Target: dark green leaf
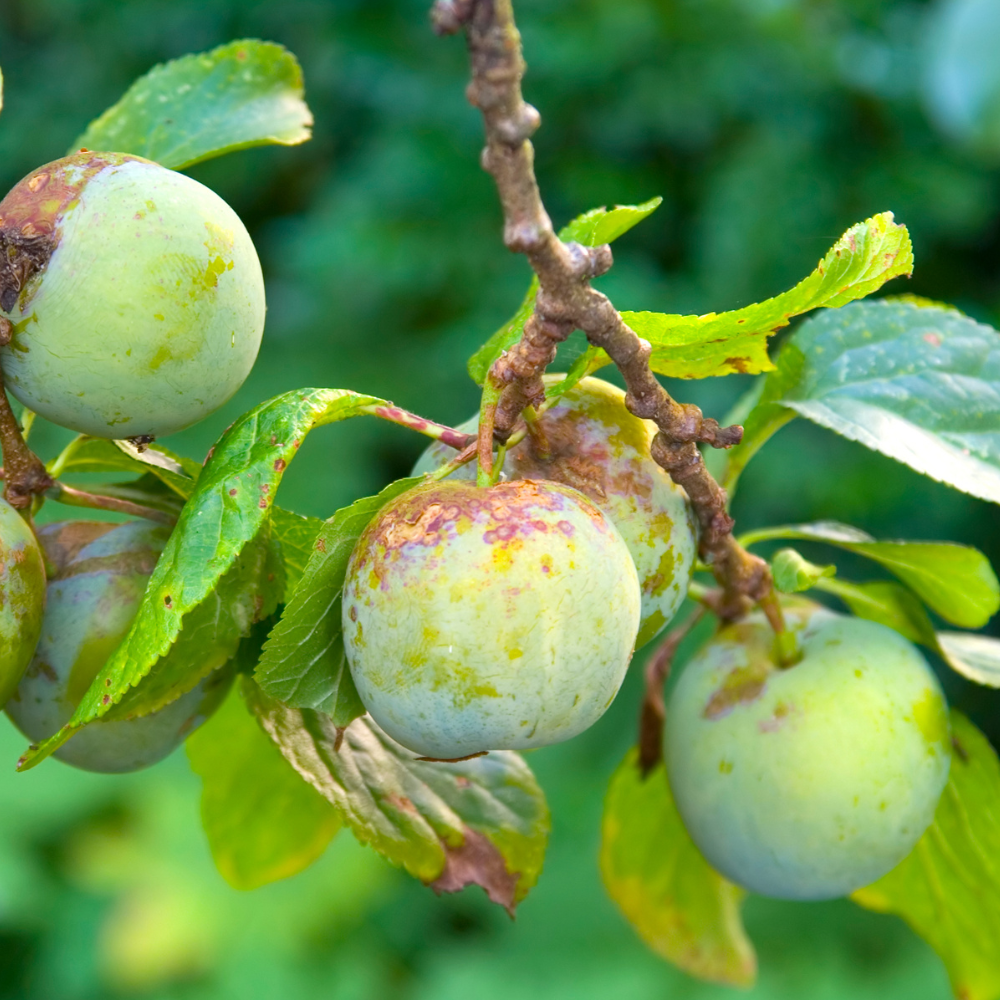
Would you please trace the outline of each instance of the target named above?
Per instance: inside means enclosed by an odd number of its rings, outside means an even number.
[[[775,588],[782,593],[797,593],[814,587],[821,578],[833,576],[837,570],[834,565],[818,566],[806,560],[795,549],[785,548],[776,553],[772,561],[772,570]]]
[[[1000,995],[1000,783],[1000,762],[986,738],[960,712],[951,712],[954,749],[949,780],[931,825],[912,852],[902,863],[877,882],[853,894],[854,901],[869,909],[901,916],[938,954],[946,966],[955,996],[961,1000],[996,1000]]]
[[[87,491],[96,495],[128,501],[167,514],[176,519],[184,501],[160,479],[151,474],[146,474],[135,480],[119,483],[87,484]]]
[[[346,661],[341,631],[341,595],[348,562],[357,539],[377,512],[390,500],[421,482],[421,477],[396,481],[374,497],[363,498],[337,512],[322,527],[312,546],[312,553],[299,585],[288,601],[280,620],[266,644],[255,677],[266,693],[294,708],[312,708],[330,715],[337,726],[345,726],[365,711],[354,687]]]
[[[689,974],[705,980],[743,987],[752,986],[756,976],[756,955],[741,922],[740,908],[745,892],[711,868],[687,835],[675,806],[662,763],[643,779],[637,764],[637,753],[633,748],[612,777],[604,808],[600,865],[606,889],[647,945],[654,951]]]
[[[298,772],[338,808],[356,837],[440,892],[457,891],[471,884],[482,885],[491,899],[511,911],[536,882],[542,865],[549,828],[548,808],[532,773],[518,753],[502,751],[455,763],[422,761],[389,738],[366,715],[340,730],[328,716],[305,709],[291,709],[254,686],[250,702],[260,721]]]
[[[939,632],[937,638],[943,658],[956,672],[981,685],[1000,688],[1000,640],[987,636],[973,633]]]
[[[285,469],[311,428],[363,413],[372,405],[387,405],[387,401],[345,390],[305,389],[288,392],[258,406],[238,419],[217,443],[149,581],[134,625],[93,683],[67,726],[39,746],[30,748],[18,764],[23,770],[45,758],[82,726],[105,714],[147,675],[153,664],[166,654],[179,635],[183,617],[207,599],[248,542],[255,537],[269,519],[275,493]]]
[[[946,542],[878,542],[856,529],[833,522],[816,523],[764,529],[743,536],[744,544],[750,544],[767,539],[798,539],[827,542],[878,562],[909,586],[925,603],[949,622],[967,628],[982,627],[1000,607],[1000,585],[986,557],[975,548]]]
[[[932,624],[922,603],[909,589],[893,582],[883,581],[860,584],[854,584],[840,579],[832,580],[825,579],[817,581],[817,587],[842,599],[856,616],[877,622],[893,629],[912,642],[919,643],[937,651],[937,641]]]
[[[790,343],[805,359],[795,385],[785,389],[780,402],[808,419],[965,492],[1000,503],[1000,334],[954,310],[892,300],[855,305],[836,314],[824,313],[803,324]]]
[[[691,316],[645,312],[622,312],[625,322],[652,345],[651,366],[656,373],[677,378],[701,378],[738,373],[759,373],[773,369],[767,353],[767,337],[788,324],[791,318],[820,307],[835,308],[872,293],[893,277],[910,274],[913,266],[912,246],[905,226],[894,223],[892,213],[886,211],[852,227],[835,244],[811,274],[792,289],[773,298],[728,313]],[[591,371],[611,362],[603,351],[591,361]]]
[[[565,242],[576,242],[586,246],[597,246],[612,242],[649,216],[662,203],[662,198],[657,197],[637,206],[617,206],[612,209],[596,208],[576,218],[559,232],[559,238]],[[539,285],[537,278],[533,278],[525,298],[513,317],[491,336],[487,342],[471,356],[468,362],[469,373],[477,384],[482,385],[491,366],[501,354],[520,339],[525,324],[532,314]],[[606,359],[599,367],[607,363]]]
[[[73,144],[70,153],[82,148],[129,153],[141,156],[176,170],[235,150],[267,144],[294,145],[308,140],[313,118],[304,101],[302,72],[294,56],[278,44],[242,39],[201,54],[188,55],[156,67],[135,82],[117,104],[105,111]]]
[[[248,890],[299,873],[319,857],[342,824],[337,810],[296,773],[247,709],[235,687],[215,715],[185,742],[192,770],[202,778],[201,815],[212,856],[221,874],[234,888]]]

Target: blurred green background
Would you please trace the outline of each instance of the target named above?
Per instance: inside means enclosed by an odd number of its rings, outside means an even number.
[[[848,225],[887,208],[912,229],[917,263],[913,280],[890,287],[956,303],[980,320],[1000,321],[1000,5],[993,0],[521,0],[517,8],[530,69],[525,94],[544,114],[537,140],[537,170],[556,225],[596,205],[665,196],[659,212],[615,246],[617,265],[602,283],[622,308],[702,312],[732,308],[780,291],[803,276]],[[246,151],[193,169],[242,214],[259,248],[268,284],[268,323],[259,364],[242,391],[221,413],[169,443],[199,459],[234,416],[266,397],[307,384],[376,392],[440,421],[458,422],[475,409],[478,394],[464,372],[464,358],[516,308],[528,279],[526,264],[503,250],[492,182],[477,166],[481,122],[464,101],[465,55],[461,41],[432,38],[424,0],[1,0],[0,55],[6,86],[0,129],[0,187],[64,152],[84,126],[156,62],[247,35],[280,41],[302,60],[316,139],[301,148]],[[553,808],[554,825],[546,872],[513,924],[476,890],[441,900],[341,834],[319,864],[293,879],[245,895],[229,888],[214,871],[198,825],[198,785],[181,752],[146,773],[118,778],[87,775],[54,762],[21,777],[11,770],[24,741],[4,719],[0,729],[0,945],[0,1000],[91,1000],[95,998],[402,998],[406,1000],[718,997],[728,992],[687,980],[645,950],[603,893],[595,867],[602,788],[632,738],[640,672],[636,668],[611,712],[584,738],[530,755]],[[822,518],[846,520],[882,537],[949,538],[976,543],[1000,566],[998,511],[800,421],[780,432],[745,474],[734,508],[742,526]],[[750,899],[746,916],[763,968],[753,998],[946,998],[950,993],[938,959],[899,922],[842,903],[795,905]],[[314,433],[282,485],[281,504],[320,517],[406,472],[423,445],[413,434],[374,421],[353,421]],[[735,378],[670,386],[720,419],[747,382]],[[949,694],[1000,744],[1000,700],[947,678]],[[46,451],[58,446],[62,432],[40,424],[35,443]]]

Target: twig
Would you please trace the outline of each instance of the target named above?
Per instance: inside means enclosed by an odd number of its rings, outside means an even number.
[[[465,29],[473,70],[467,98],[482,112],[487,137],[481,164],[494,178],[504,212],[504,241],[509,250],[526,255],[540,283],[534,311],[526,323],[521,340],[494,363],[485,384],[479,430],[480,484],[493,480],[492,451],[494,440],[504,443],[525,407],[544,402],[543,372],[555,357],[558,344],[580,328],[591,343],[604,349],[622,373],[627,388],[626,405],[635,416],[654,421],[658,428],[650,454],[687,493],[701,526],[699,551],[725,592],[724,617],[737,618],[772,590],[768,563],[744,550],[732,536],[733,522],[726,510],[726,493],[707,471],[698,448],[699,442],[725,449],[741,442],[742,427],[720,427],[715,420],[704,417],[698,407],[674,401],[653,375],[649,365],[651,346],[628,326],[606,296],[591,288],[590,280],[606,272],[614,262],[609,246],[589,248],[559,240],[542,202],[533,168],[533,148],[529,139],[541,122],[538,112],[522,100],[521,81],[525,69],[510,0],[437,0],[431,13],[435,30],[442,35]]]
[[[71,487],[57,481],[51,481],[50,486],[44,493],[48,498],[66,505],[117,512],[138,517],[172,526],[176,524],[177,518],[166,512],[142,505],[120,498],[94,494]]]
[[[12,507],[23,510],[29,507],[34,496],[50,488],[53,482],[40,459],[28,448],[3,387],[2,370],[0,370],[0,446],[2,450],[4,465],[4,483],[3,496]],[[11,332],[10,321],[0,318],[0,345],[9,343]]]
[[[665,719],[665,708],[663,689],[671,670],[673,659],[681,643],[706,614],[705,607],[699,607],[679,626],[669,633],[647,661],[645,673],[645,692],[640,712],[638,748],[640,769],[644,777],[652,771],[662,759],[662,744]]]

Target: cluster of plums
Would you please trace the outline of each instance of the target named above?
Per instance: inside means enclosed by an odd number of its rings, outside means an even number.
[[[698,544],[687,496],[649,456],[655,426],[628,413],[621,390],[589,377],[558,398],[521,442],[506,452],[499,484],[478,488],[471,465],[406,492],[384,507],[361,535],[350,559],[341,600],[343,638],[354,682],[372,718],[399,743],[424,757],[450,761],[498,749],[529,749],[567,740],[598,721],[618,693],[633,653],[671,621],[686,593]],[[787,609],[801,655],[791,668],[776,663],[770,626],[754,617],[720,630],[686,668],[672,691],[664,751],[670,784],[686,829],[710,862],[734,881],[764,894],[794,898],[839,896],[878,878],[906,855],[930,822],[949,770],[949,728],[944,700],[934,675],[915,647],[891,630],[800,602]],[[29,174],[0,204],[0,306],[12,329],[1,358],[8,387],[27,407],[66,427],[102,437],[161,435],[189,426],[225,402],[249,373],[260,341],[265,303],[259,265],[247,232],[228,206],[196,182],[137,157],[84,151]],[[33,531],[12,508],[0,501],[0,705],[33,741],[61,728],[128,629],[169,532],[144,523],[63,522]],[[56,752],[67,763],[97,771],[124,771],[146,766],[166,755],[219,704],[232,677],[228,664],[212,671],[195,689],[152,715],[93,722]],[[413,471],[427,473],[454,456],[444,445],[433,444]]]
[[[16,185],[0,204],[0,314],[4,318],[2,356],[4,384],[26,407],[67,428],[104,438],[159,437],[190,426],[224,404],[242,384],[256,359],[264,324],[264,285],[255,248],[241,221],[223,199],[192,179],[133,155],[84,151],[39,167]],[[0,500],[0,704],[29,738],[40,741],[66,724],[89,685],[130,628],[149,577],[169,535],[166,529],[136,522],[119,525],[81,521],[43,526],[36,534],[12,507]],[[112,772],[134,770],[163,758],[216,707],[232,679],[229,668],[218,668],[187,694],[153,714],[93,723],[58,750],[56,756],[83,769]],[[205,664],[219,664],[226,655],[209,640],[204,647]]]

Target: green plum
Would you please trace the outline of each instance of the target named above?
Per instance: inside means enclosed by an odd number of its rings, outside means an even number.
[[[0,709],[15,691],[34,652],[41,630],[46,588],[45,570],[41,551],[31,528],[7,502],[0,498]]]
[[[897,865],[911,850],[931,822],[950,769],[950,738],[946,704],[936,677],[916,647],[893,630],[873,622],[809,608],[789,611],[786,618],[796,633],[802,659],[785,669],[773,661],[774,634],[759,615],[723,628],[685,667],[668,701],[665,753],[670,784],[685,827],[708,861],[732,881],[766,896],[804,900],[840,897],[873,882]]]
[[[587,495],[605,514],[621,533],[636,565],[642,591],[642,614],[637,646],[646,644],[672,619],[686,593],[697,548],[695,522],[686,495],[650,456],[650,444],[657,430],[653,422],[634,417],[624,405],[625,393],[609,383],[589,376],[565,394],[539,418],[548,453],[542,454],[538,439],[529,435],[508,451],[502,471],[508,479],[548,479],[572,486]],[[427,473],[455,456],[454,450],[436,441],[423,453],[412,474]],[[476,463],[470,463],[453,474],[452,478],[475,479]],[[474,416],[459,429],[475,433],[479,416]],[[562,376],[545,376],[549,386]]]
[[[638,577],[624,541],[610,520],[580,492],[558,483],[522,480],[482,489],[461,480],[420,485],[387,504],[360,537],[349,563],[342,601],[344,641],[354,682],[371,716],[392,737],[415,752],[438,759],[452,759],[495,749],[528,749],[570,739],[597,721],[613,700],[623,680],[634,647],[640,612]]]
[[[62,522],[42,527],[38,535],[54,573],[50,577],[41,639],[17,691],[5,707],[13,722],[35,743],[52,735],[66,723],[111,653],[118,647],[135,618],[147,581],[170,534],[167,528],[137,521],[118,525],[94,522]],[[135,718],[95,721],[81,730],[54,753],[58,759],[85,770],[112,773],[132,771],[154,764],[172,751],[214,711],[228,690],[233,674],[224,667],[232,650],[215,648],[209,640],[204,647],[205,665],[217,668],[190,691],[153,713]]]
[[[219,196],[191,178],[135,156],[84,151],[38,168],[16,185],[0,203],[0,239],[7,261],[0,263],[0,308],[13,325],[13,339],[1,350],[6,386],[24,405],[60,425],[106,439],[166,435],[197,422],[227,401],[244,382],[256,358],[264,326],[264,284],[254,245],[240,219]]]

